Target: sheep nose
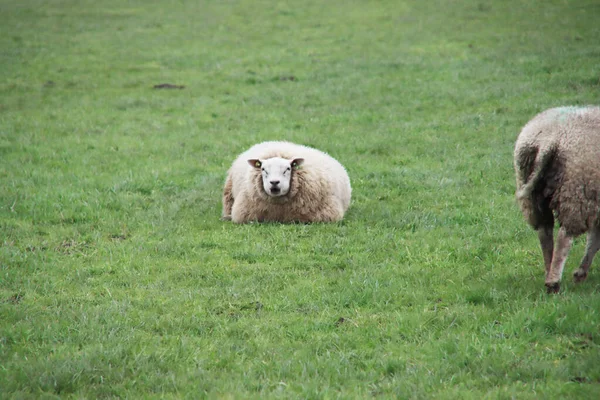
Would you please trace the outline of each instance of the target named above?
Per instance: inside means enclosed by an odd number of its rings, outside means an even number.
[[[271,183],[271,185],[275,186],[279,184],[281,182],[278,180],[273,180],[269,182]]]

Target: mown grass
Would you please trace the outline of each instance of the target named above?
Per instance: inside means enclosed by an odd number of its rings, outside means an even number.
[[[512,146],[521,126],[538,111],[557,105],[598,103],[600,88],[600,8],[595,1],[420,2],[416,1],[290,2],[252,1],[0,1],[0,389],[1,397],[320,398],[597,398],[600,392],[600,274],[593,270],[585,284],[574,285],[569,277],[582,255],[582,240],[577,241],[568,263],[561,295],[544,294],[542,261],[535,234],[524,224],[513,198]],[[348,168],[354,189],[352,205],[343,223],[326,225],[236,225],[220,221],[220,195],[226,171],[235,156],[255,142],[283,138],[327,150]],[[185,85],[183,89],[152,89],[162,83]]]

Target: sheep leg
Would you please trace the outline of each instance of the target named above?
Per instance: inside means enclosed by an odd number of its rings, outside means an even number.
[[[567,257],[571,247],[573,238],[566,231],[562,226],[558,232],[558,236],[554,250],[550,269],[546,275],[545,283],[548,293],[557,293],[560,289],[560,282]]]
[[[232,209],[234,201],[232,190],[233,189],[232,180],[230,176],[228,176],[225,185],[222,199],[223,207],[222,216],[222,220],[231,220],[232,216]]]
[[[330,196],[329,198],[322,207],[319,211],[317,211],[313,217],[313,221],[318,222],[336,222],[342,220],[344,215],[344,212],[339,200],[334,196]]]
[[[249,209],[248,205],[246,204],[245,197],[240,196],[236,200],[233,205],[231,211],[231,221],[235,223],[246,223],[252,221],[252,217],[248,211]]]
[[[600,249],[600,227],[597,227],[592,230],[588,232],[587,239],[586,252],[581,262],[579,269],[575,271],[574,276],[575,282],[580,282],[584,281],[587,277],[589,269],[591,265],[595,255]]]
[[[553,257],[554,244],[553,231],[553,225],[541,227],[538,231],[538,236],[540,243],[543,255],[545,265],[546,277],[550,270]]]

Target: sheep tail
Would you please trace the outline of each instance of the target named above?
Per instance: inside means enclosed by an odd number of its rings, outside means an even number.
[[[516,195],[518,200],[523,200],[531,197],[533,192],[543,178],[545,172],[555,158],[557,151],[556,144],[541,148],[529,148],[519,153],[517,160],[518,170],[521,180],[524,184],[517,190]]]

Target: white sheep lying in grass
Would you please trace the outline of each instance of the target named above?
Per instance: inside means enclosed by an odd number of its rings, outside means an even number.
[[[349,177],[343,166],[329,155],[316,149],[287,142],[264,142],[254,146],[237,157],[228,172],[223,193],[223,219],[238,223],[271,221],[282,222],[331,222],[341,220],[349,206],[351,197],[351,189]]]
[[[564,266],[574,237],[587,232],[587,248],[579,268],[574,274],[575,281],[579,282],[585,280],[594,257],[600,246],[600,107],[562,107],[547,110],[539,114],[526,124],[519,136],[515,145],[514,160],[517,184],[517,200],[525,217],[533,228],[537,230],[542,250],[546,271],[545,283],[549,293],[558,292]],[[555,217],[560,226],[555,247],[554,245],[553,230]]]

